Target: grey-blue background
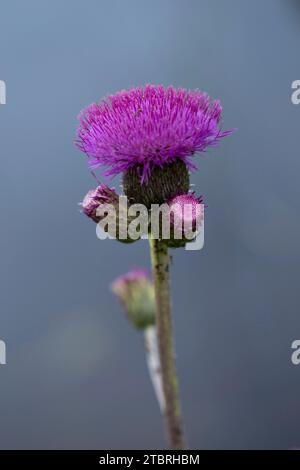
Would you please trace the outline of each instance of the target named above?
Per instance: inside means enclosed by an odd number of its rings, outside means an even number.
[[[294,0],[151,0],[24,1],[2,0],[0,4],[0,78],[7,83],[7,104],[0,107],[1,189],[1,264],[1,296],[0,337],[7,342],[7,366],[0,366],[0,448],[158,448],[164,445],[161,419],[144,363],[142,339],[128,324],[108,287],[113,279],[133,266],[149,266],[146,241],[129,246],[97,240],[94,225],[78,212],[77,203],[95,183],[87,168],[85,158],[73,146],[78,110],[112,91],[149,82],[203,89],[223,102],[225,127],[237,127],[239,131],[205,156],[198,157],[199,171],[192,176],[198,192],[204,193],[209,207],[206,213],[206,245],[202,252],[175,251],[172,275],[178,365],[186,427],[192,448],[288,448],[300,445],[300,367],[291,365],[291,342],[300,337],[299,300],[300,251],[299,190],[299,138],[300,106],[291,105],[291,83],[299,77],[300,4]]]

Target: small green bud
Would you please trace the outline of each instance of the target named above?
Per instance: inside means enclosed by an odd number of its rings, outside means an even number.
[[[140,269],[136,269],[128,273],[117,278],[112,285],[112,290],[123,306],[129,320],[134,327],[142,330],[154,324],[155,322],[155,297],[153,284],[146,272]]]

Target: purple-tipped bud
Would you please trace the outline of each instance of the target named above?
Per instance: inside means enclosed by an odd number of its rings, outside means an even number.
[[[168,203],[170,208],[171,238],[169,242],[169,246],[176,247],[184,246],[186,242],[193,240],[201,228],[204,218],[204,205],[202,196],[198,197],[193,193],[179,195],[175,197]]]
[[[129,320],[136,329],[144,329],[154,324],[155,322],[155,299],[153,283],[147,273],[141,269],[135,269],[119,277],[113,282],[111,287],[113,292],[117,297],[123,306]]]
[[[169,204],[171,211],[171,220],[174,224],[179,222],[181,226],[183,223],[190,224],[195,230],[200,226],[204,216],[203,205],[203,196],[198,197],[193,193],[188,194],[179,195],[170,200]]]
[[[95,189],[88,191],[88,192],[80,205],[84,214],[91,218],[94,222],[98,223],[101,219],[97,214],[98,207],[102,204],[111,204],[115,206],[118,206],[119,197],[115,190],[110,188],[102,183]]]

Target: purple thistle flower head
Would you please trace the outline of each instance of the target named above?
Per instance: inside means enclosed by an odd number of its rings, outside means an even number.
[[[191,156],[208,148],[217,145],[220,139],[230,134],[231,130],[221,131],[221,116],[222,108],[220,102],[211,100],[207,94],[199,91],[190,91],[179,88],[147,85],[126,91],[122,91],[108,97],[98,104],[92,104],[80,113],[79,118],[80,124],[77,131],[77,147],[88,155],[90,166],[94,168],[101,166],[106,167],[106,175],[116,175],[127,171],[133,168],[137,168],[142,182],[146,181],[155,167],[163,168],[179,159],[185,163],[191,169],[195,168],[191,161]]]
[[[93,221],[97,223],[101,220],[97,214],[98,207],[102,204],[112,204],[117,205],[119,200],[118,194],[114,190],[103,184],[101,184],[95,189],[88,191],[88,192],[80,204],[83,213],[93,220]]]

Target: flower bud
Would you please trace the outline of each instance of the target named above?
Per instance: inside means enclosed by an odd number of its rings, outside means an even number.
[[[102,183],[95,189],[89,191],[84,198],[82,203],[80,203],[83,213],[93,220],[96,223],[100,222],[101,218],[97,215],[97,211],[98,207],[102,204],[111,204],[117,207],[118,205],[119,197],[115,190],[110,188]]]
[[[198,234],[204,219],[204,205],[202,196],[196,197],[194,193],[188,193],[190,194],[178,195],[169,201],[170,213],[170,222],[171,226],[170,235],[170,239],[166,242],[169,247],[175,248],[185,246],[186,243],[192,241],[196,236]]]
[[[82,202],[80,204],[83,213],[97,223],[102,223],[101,228],[110,234],[112,238],[115,238],[124,243],[131,243],[137,240],[135,239],[131,239],[128,233],[128,226],[132,219],[133,218],[128,216],[128,210],[127,205],[125,211],[120,211],[119,196],[114,190],[103,184],[101,184],[95,189],[88,191]],[[105,223],[109,210],[112,209],[112,214],[111,212],[112,220],[109,216],[110,220],[114,229],[110,231],[110,225]],[[122,236],[124,232],[126,236]]]
[[[123,306],[127,316],[132,325],[137,329],[144,329],[155,323],[155,297],[153,284],[146,272],[140,269],[130,271],[126,274],[119,277],[113,282],[111,287],[113,292],[117,297]]]

